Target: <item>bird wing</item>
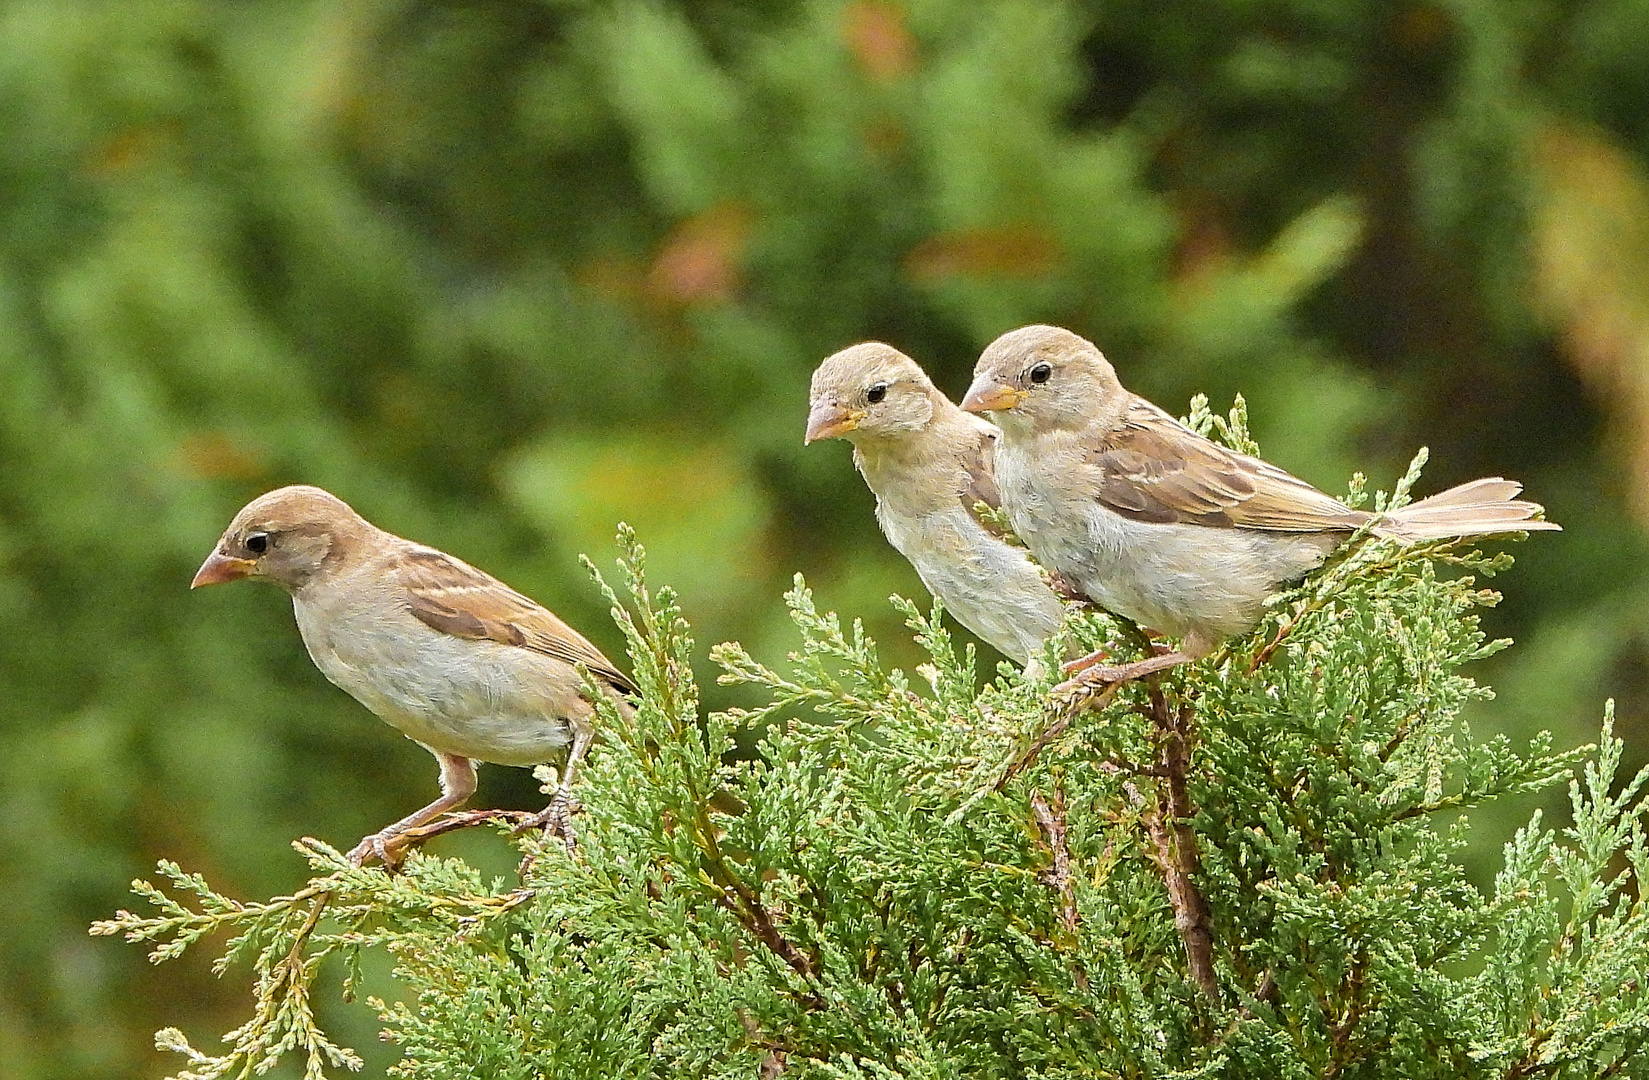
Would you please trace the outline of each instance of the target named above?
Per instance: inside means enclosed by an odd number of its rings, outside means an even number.
[[[1227,449],[1181,425],[1157,407],[1136,396],[1119,426],[1089,452],[1089,460],[1101,470],[1096,499],[1113,511],[1136,520],[1163,524],[1181,522],[1210,526],[1301,532],[1357,528],[1367,517],[1303,481],[1262,460]]]
[[[632,683],[591,643],[552,612],[489,575],[453,557],[434,549],[414,548],[400,554],[392,572],[404,590],[409,612],[433,629],[459,638],[490,641],[523,648],[572,664],[584,664],[591,673],[623,693],[637,693]]]
[[[993,472],[993,456],[997,435],[994,429],[984,426],[978,433],[977,439],[964,447],[958,459],[963,470],[963,486],[959,494],[962,505],[982,528],[1000,538],[1005,535],[1004,530],[994,521],[981,518],[975,505],[981,503],[993,510],[1001,510],[1001,495]]]

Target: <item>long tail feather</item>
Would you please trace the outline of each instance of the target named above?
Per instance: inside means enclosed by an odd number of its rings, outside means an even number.
[[[1375,527],[1375,532],[1409,542],[1425,540],[1531,531],[1560,531],[1560,525],[1536,518],[1545,511],[1539,504],[1514,498],[1522,491],[1519,483],[1498,477],[1470,481],[1407,506],[1385,516]]]

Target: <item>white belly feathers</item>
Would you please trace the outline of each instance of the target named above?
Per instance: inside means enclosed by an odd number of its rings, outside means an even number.
[[[903,516],[888,512],[885,501],[878,500],[877,518],[891,544],[910,561],[925,586],[960,623],[1022,666],[1040,649],[1041,643],[1059,627],[1064,613],[1024,550],[1009,545],[985,530],[960,503],[921,516]]]
[[[370,615],[334,611],[328,632],[321,630],[313,604],[294,598],[296,620],[313,661],[327,678],[409,737],[431,749],[497,764],[527,766],[551,760],[570,740],[567,716],[587,716],[592,710],[573,690],[558,692],[550,674],[563,663],[513,646],[461,639],[417,625],[421,633],[386,633]],[[538,663],[521,664],[523,653]]]

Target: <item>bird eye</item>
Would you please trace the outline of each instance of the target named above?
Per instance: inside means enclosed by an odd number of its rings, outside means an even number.
[[[1029,375],[1031,382],[1037,384],[1042,384],[1047,382],[1051,375],[1052,368],[1050,364],[1044,362],[1036,365],[1030,370]]]
[[[244,546],[252,553],[261,555],[266,552],[269,546],[269,537],[267,533],[255,532],[247,535],[244,540]]]
[[[888,387],[888,383],[879,383],[870,387],[867,393],[867,401],[872,404],[880,403],[885,398]]]

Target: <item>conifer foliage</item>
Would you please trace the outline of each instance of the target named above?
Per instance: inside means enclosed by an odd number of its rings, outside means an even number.
[[[704,713],[690,663],[695,643],[670,589],[647,584],[642,545],[620,528],[620,591],[598,578],[627,641],[641,703],[632,720],[604,705],[601,744],[581,776],[581,844],[575,856],[528,838],[520,881],[486,880],[460,861],[415,853],[400,873],[354,868],[324,843],[300,841],[316,875],[304,891],[264,903],[239,903],[169,863],[170,892],[138,882],[155,914],[121,913],[93,930],[156,943],[154,960],[171,959],[216,930],[233,935],[220,965],[250,960],[258,975],[254,1015],[212,1056],[168,1028],[158,1042],[188,1056],[182,1080],[251,1075],[287,1053],[304,1056],[310,1078],[357,1062],[316,1027],[308,996],[318,965],[332,961],[353,973],[363,950],[385,949],[395,960],[399,1000],[373,1000],[407,1077],[1499,1077],[1649,1076],[1649,911],[1639,893],[1649,866],[1642,773],[1624,785],[1608,717],[1598,746],[1566,751],[1476,736],[1460,718],[1463,705],[1490,693],[1460,669],[1508,644],[1485,639],[1473,612],[1498,598],[1477,583],[1510,563],[1458,541],[1410,547],[1360,534],[1300,587],[1279,598],[1255,633],[1158,681],[1092,697],[1050,695],[1067,644],[1106,645],[1120,657],[1149,647],[1136,629],[1100,613],[1076,611],[1029,676],[1006,664],[981,688],[971,646],[958,651],[937,609],[894,598],[928,659],[913,674],[885,668],[861,624],[819,609],[800,575],[785,599],[801,641],[783,664],[767,664],[732,642],[712,649],[723,682],[756,688],[766,701],[756,708]],[[1506,848],[1503,869],[1487,896],[1469,883],[1456,859],[1468,807],[1567,781],[1574,822],[1554,831],[1536,817]],[[1248,446],[1242,411],[1214,418],[1199,401],[1190,422]],[[1375,497],[1376,511],[1405,501],[1424,454],[1390,495]],[[1366,501],[1357,477],[1347,501]]]

